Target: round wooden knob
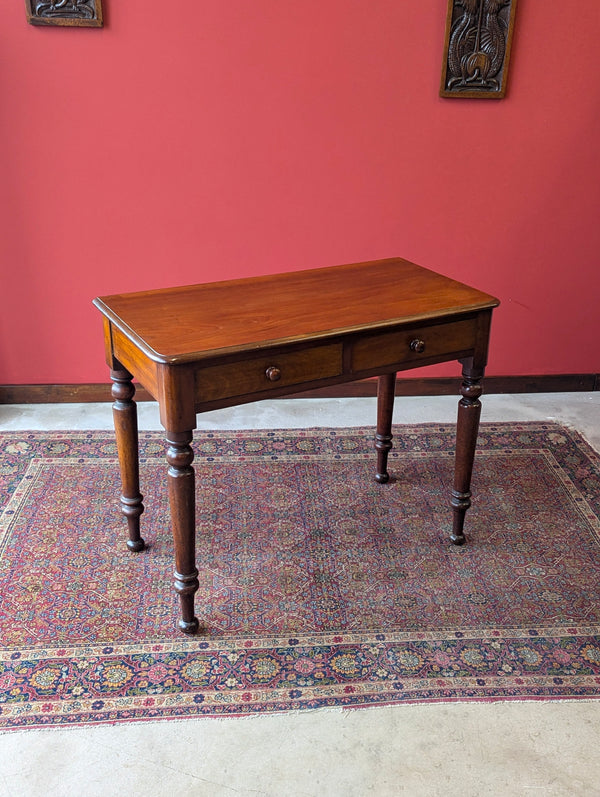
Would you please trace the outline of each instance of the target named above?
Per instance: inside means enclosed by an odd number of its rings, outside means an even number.
[[[279,368],[275,366],[271,366],[266,369],[266,376],[269,381],[274,382],[278,381],[281,377],[281,372]]]
[[[423,353],[426,347],[424,341],[419,339],[415,339],[410,342],[409,348],[410,346],[411,351],[418,353]]]

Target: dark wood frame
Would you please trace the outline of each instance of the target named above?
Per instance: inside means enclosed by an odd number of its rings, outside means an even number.
[[[444,53],[440,91],[440,96],[448,98],[467,98],[502,99],[506,93],[509,64],[517,0],[448,0]]]
[[[26,6],[27,19],[30,24],[40,26],[62,26],[85,27],[103,27],[103,21],[102,0],[67,0],[67,4],[62,0],[63,7],[52,8],[53,4],[50,0],[25,0]],[[68,15],[68,12],[75,12],[75,6],[81,1],[84,7],[93,13],[93,17]],[[53,11],[52,16],[46,16],[41,13],[48,10]]]

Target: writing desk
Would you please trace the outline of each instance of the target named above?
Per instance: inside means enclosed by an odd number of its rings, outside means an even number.
[[[379,377],[375,445],[377,453],[376,480],[388,481],[387,460],[392,444],[392,417],[396,372],[448,360],[461,360],[463,377],[458,414],[454,481],[451,497],[453,512],[452,543],[463,544],[465,514],[470,505],[470,485],[481,405],[480,400],[492,311],[499,301],[489,295],[404,260],[394,259],[190,286],[115,295],[93,300],[103,316],[107,363],[111,370],[114,419],[122,485],[121,507],[128,522],[130,551],[144,549],[139,520],[144,508],[139,486],[137,417],[132,379],[136,378],[158,402],[167,442],[167,475],[175,558],[175,586],[181,605],[180,630],[191,634],[200,627],[194,613],[194,595],[199,586],[195,558],[195,496],[192,442],[197,413],[375,376]]]

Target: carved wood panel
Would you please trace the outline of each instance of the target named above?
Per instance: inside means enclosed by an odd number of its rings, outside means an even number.
[[[98,27],[103,26],[102,4],[101,0],[25,0],[28,22],[35,25],[85,26]]]
[[[517,0],[449,0],[447,17],[444,56],[440,93],[441,97],[502,98],[506,92],[508,69]]]

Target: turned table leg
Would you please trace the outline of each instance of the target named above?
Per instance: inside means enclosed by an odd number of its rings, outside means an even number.
[[[199,586],[197,570],[195,564],[195,477],[192,465],[194,455],[190,444],[194,435],[190,432],[167,432],[168,489],[175,554],[175,564],[174,583],[176,592],[180,595],[181,617],[178,623],[179,629],[186,633],[195,633],[200,625],[194,614],[194,596]]]
[[[389,482],[389,475],[387,469],[388,454],[392,447],[392,441],[393,435],[391,434],[396,376],[395,372],[379,376],[378,381],[377,404],[377,428],[375,438],[375,447],[377,451],[377,465],[376,480],[381,483]]]
[[[453,523],[453,530],[450,536],[452,542],[456,545],[462,545],[466,542],[463,530],[466,511],[471,507],[471,493],[470,488],[481,409],[479,398],[483,392],[481,383],[484,372],[482,368],[478,369],[472,367],[472,360],[464,360],[463,365],[463,380],[460,391],[462,397],[459,402],[456,437],[456,452],[454,476],[451,504],[454,510]]]
[[[139,465],[137,411],[136,405],[133,399],[135,392],[131,374],[125,369],[111,370],[113,404],[113,416],[122,484],[121,509],[127,519],[129,536],[127,546],[133,553],[145,549],[145,543],[140,534],[140,515],[144,512],[143,499],[139,489]]]

